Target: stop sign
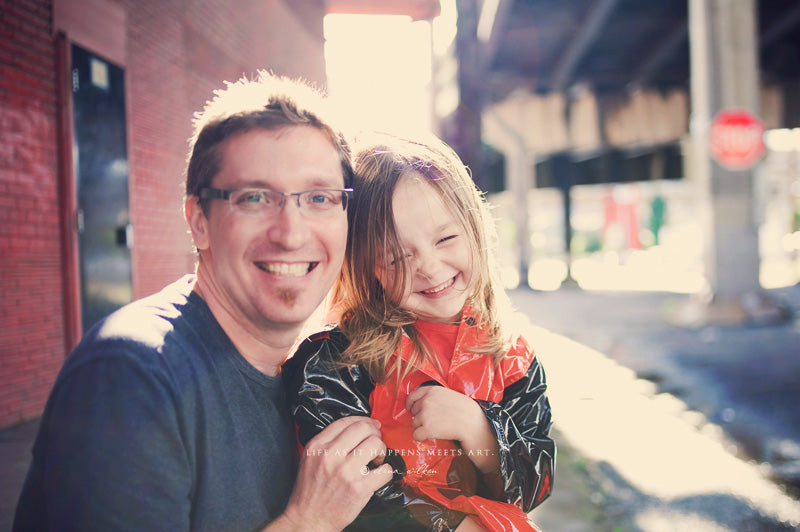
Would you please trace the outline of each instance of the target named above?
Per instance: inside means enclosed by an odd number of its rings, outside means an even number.
[[[764,137],[765,128],[761,120],[746,110],[722,110],[714,119],[711,124],[709,141],[712,155],[717,162],[724,167],[733,170],[742,170],[751,168],[765,152]]]

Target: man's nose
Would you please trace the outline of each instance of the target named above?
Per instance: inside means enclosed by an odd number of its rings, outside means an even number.
[[[279,210],[270,220],[267,232],[270,241],[286,249],[296,249],[300,247],[307,241],[310,231],[307,220],[303,215],[299,205],[295,198],[289,197],[284,197]]]

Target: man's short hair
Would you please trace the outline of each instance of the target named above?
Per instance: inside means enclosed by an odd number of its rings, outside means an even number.
[[[304,81],[274,75],[261,70],[256,79],[250,80],[243,78],[234,83],[226,82],[226,87],[215,91],[215,96],[207,102],[203,110],[195,114],[193,136],[191,140],[186,175],[185,192],[186,196],[199,196],[200,189],[210,186],[212,179],[220,171],[223,144],[234,137],[255,129],[278,130],[288,127],[303,125],[317,128],[327,136],[339,154],[345,186],[350,187],[352,183],[352,165],[350,147],[323,93]]]

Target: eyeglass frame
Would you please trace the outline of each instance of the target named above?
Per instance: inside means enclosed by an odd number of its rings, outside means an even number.
[[[301,213],[309,212],[301,205],[300,200],[302,195],[312,192],[338,192],[342,194],[342,212],[346,211],[348,205],[352,199],[354,190],[353,188],[345,188],[341,189],[333,188],[328,188],[312,189],[296,192],[284,192],[268,188],[250,187],[231,189],[220,189],[212,187],[204,187],[199,190],[198,196],[201,200],[210,199],[217,199],[226,200],[233,211],[252,216],[265,215],[259,211],[249,212],[237,208],[231,201],[232,194],[243,191],[265,191],[282,196],[282,200],[278,205],[278,210],[270,214],[274,215],[280,213],[286,205],[287,198],[292,196],[296,197],[296,203]],[[333,208],[329,211],[319,211],[322,212],[336,212]]]

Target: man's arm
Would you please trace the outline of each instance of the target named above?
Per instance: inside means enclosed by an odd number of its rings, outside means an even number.
[[[169,393],[158,381],[142,373],[139,368],[120,359],[98,360],[83,364],[60,377],[49,401],[35,447],[31,470],[20,498],[14,530],[43,530],[48,529],[91,531],[189,530],[191,478],[186,453],[180,440],[175,413]]]

